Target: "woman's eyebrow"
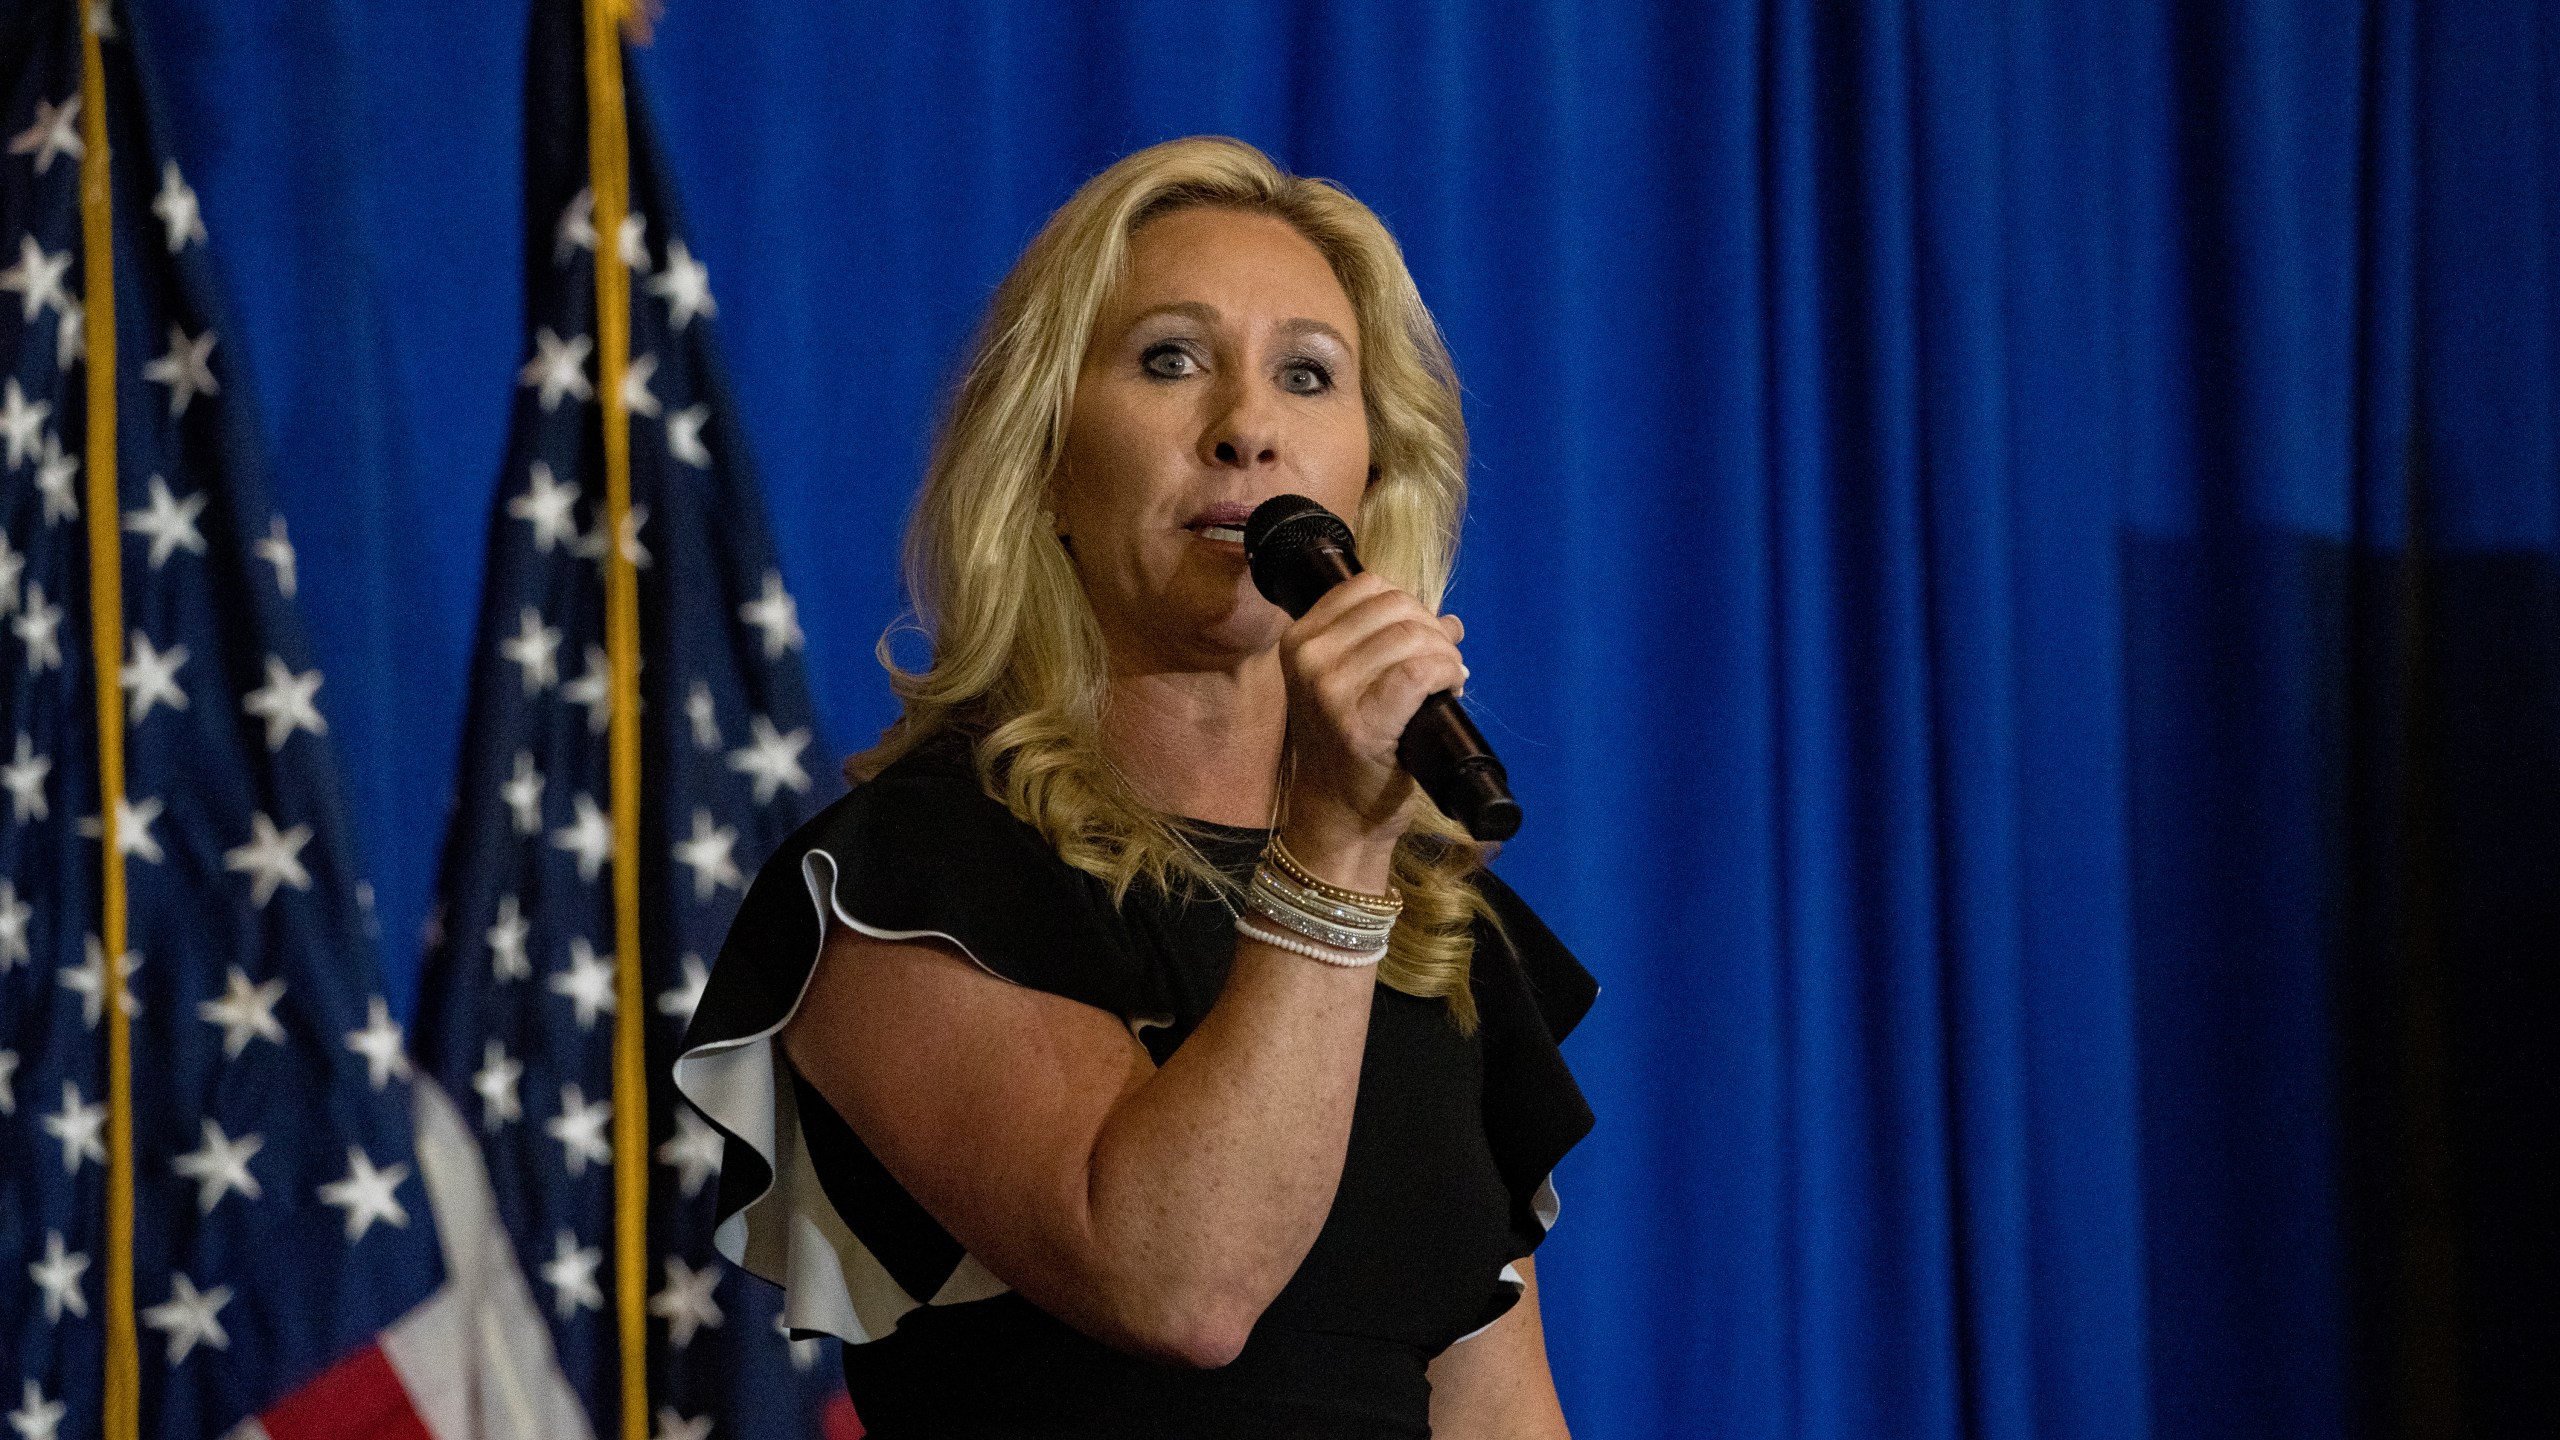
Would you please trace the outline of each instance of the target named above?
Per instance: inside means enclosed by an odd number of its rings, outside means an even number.
[[[1355,353],[1350,343],[1342,333],[1328,323],[1318,320],[1302,318],[1295,318],[1281,323],[1278,328],[1284,333],[1296,336],[1314,335],[1328,339],[1347,354]]]

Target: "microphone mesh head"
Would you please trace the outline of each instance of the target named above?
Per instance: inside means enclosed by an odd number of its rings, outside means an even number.
[[[1282,494],[1261,503],[1247,520],[1243,536],[1249,566],[1258,590],[1293,617],[1304,613],[1334,581],[1308,564],[1305,557],[1311,545],[1329,543],[1347,556],[1357,555],[1352,533],[1343,521],[1319,503],[1302,495]]]

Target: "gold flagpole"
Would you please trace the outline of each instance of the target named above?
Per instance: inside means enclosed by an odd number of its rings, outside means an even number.
[[[101,985],[107,1032],[107,1185],[105,1222],[103,1435],[109,1440],[138,1440],[139,1376],[133,1265],[134,1207],[130,1027],[123,1003],[122,960],[128,949],[126,877],[118,811],[124,800],[124,737],[120,677],[122,639],[114,282],[110,164],[98,7],[82,2],[82,155],[81,168],[87,397],[86,449],[91,626],[99,767],[102,856]]]
[[[621,1434],[625,1440],[648,1440],[647,1289],[648,1117],[638,891],[640,788],[637,675],[639,634],[636,572],[623,546],[630,509],[629,417],[621,394],[628,360],[630,283],[619,240],[629,205],[629,172],[620,29],[627,0],[585,0],[587,105],[596,266],[598,385],[606,478],[605,549],[607,647],[613,698],[610,727],[610,790],[614,835],[613,882],[617,975],[613,1094],[616,1295],[621,1357]]]

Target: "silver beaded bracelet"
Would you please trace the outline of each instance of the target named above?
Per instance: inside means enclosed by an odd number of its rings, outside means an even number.
[[[1373,951],[1353,951],[1272,932],[1249,918],[1239,918],[1235,925],[1236,931],[1244,937],[1339,968],[1363,968],[1376,965],[1385,953],[1383,946]]]
[[[1246,908],[1252,913],[1318,943],[1356,952],[1378,951],[1387,948],[1393,922],[1354,927],[1335,923],[1323,917],[1309,913],[1257,882],[1246,894]]]

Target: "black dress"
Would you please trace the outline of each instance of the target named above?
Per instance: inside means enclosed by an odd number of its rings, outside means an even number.
[[[747,894],[675,1065],[678,1087],[726,1136],[717,1240],[729,1258],[786,1287],[785,1319],[794,1329],[842,1335],[849,1393],[873,1437],[1400,1437],[1428,1435],[1428,1362],[1448,1345],[1500,1317],[1518,1298],[1512,1262],[1535,1249],[1555,1215],[1550,1170],[1593,1120],[1556,1047],[1597,995],[1593,980],[1508,886],[1479,876],[1505,933],[1479,932],[1473,968],[1479,1030],[1461,1035],[1442,1004],[1378,988],[1339,1193],[1310,1253],[1231,1365],[1208,1371],[1138,1359],[1094,1341],[1011,1292],[923,1211],[786,1059],[774,1038],[796,1009],[824,937],[820,914],[881,938],[941,938],[995,975],[1102,1008],[1125,1022],[1161,1064],[1216,1002],[1233,956],[1232,917],[1214,895],[1184,901],[1138,886],[1116,910],[1103,884],[1061,862],[1039,835],[982,792],[963,756],[933,748],[908,756],[818,815],[778,849]],[[1203,826],[1194,834],[1206,858],[1240,877],[1250,873],[1263,832]]]

